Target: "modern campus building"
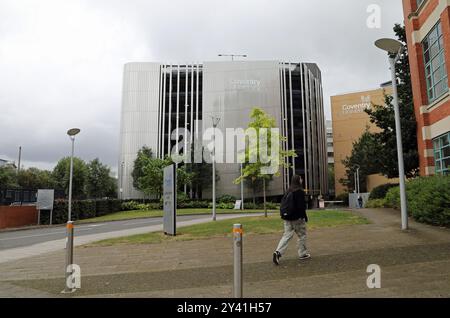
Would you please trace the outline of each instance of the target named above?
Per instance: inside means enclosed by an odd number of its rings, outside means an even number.
[[[131,173],[138,150],[144,145],[151,148],[156,156],[160,158],[169,155],[176,142],[169,137],[174,130],[186,127],[194,132],[203,131],[212,126],[212,117],[221,119],[217,128],[224,132],[228,128],[247,128],[250,121],[249,114],[254,107],[259,107],[276,119],[277,126],[286,140],[281,143],[284,150],[296,150],[298,157],[290,162],[292,168],[282,169],[280,177],[275,177],[267,186],[267,196],[277,196],[282,194],[289,185],[290,178],[294,172],[303,176],[306,189],[315,194],[327,194],[327,160],[326,137],[322,92],[321,73],[316,64],[306,63],[287,63],[276,61],[233,61],[231,62],[206,62],[202,64],[174,65],[155,63],[130,63],[125,65],[124,71],[119,168],[119,186],[122,198],[139,198],[143,195],[133,187]],[[240,186],[232,182],[240,176],[240,163],[217,163],[217,169],[220,179],[217,183],[217,195],[226,194],[240,197]],[[216,154],[217,162],[226,157],[232,149],[225,148],[223,152]],[[251,197],[251,190],[245,188],[245,198]]]
[[[421,175],[450,174],[450,95],[448,87],[448,75],[450,68],[450,0],[403,0],[403,4],[407,37],[415,113],[417,122],[417,133]]]
[[[333,137],[335,184],[335,191],[336,195],[351,191],[354,189],[348,189],[339,181],[347,179],[346,168],[342,162],[345,159],[350,156],[353,148],[353,143],[357,141],[366,130],[368,128],[370,132],[378,132],[379,128],[372,124],[368,115],[364,110],[370,109],[375,105],[385,105],[385,94],[392,95],[392,89],[391,82],[382,84],[379,89],[344,94],[331,97],[331,107],[332,117]],[[367,177],[367,190],[370,191],[375,187],[379,185],[391,182],[395,182],[397,180],[391,180],[381,175],[372,175]]]

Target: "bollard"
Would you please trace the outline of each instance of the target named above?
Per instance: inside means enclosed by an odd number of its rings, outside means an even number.
[[[73,259],[73,253],[74,231],[74,226],[73,221],[69,221],[66,226],[67,232],[66,253],[66,258],[65,277],[66,279],[65,284],[65,288],[63,292],[64,293],[71,293],[75,291],[76,290],[68,287],[67,284],[69,278],[72,274],[73,273],[67,269],[72,269]]]
[[[243,229],[241,224],[233,224],[233,236],[234,258],[234,285],[233,298],[243,298],[243,281],[242,274],[243,252]]]

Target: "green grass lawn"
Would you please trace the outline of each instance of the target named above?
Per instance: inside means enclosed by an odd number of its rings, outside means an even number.
[[[142,218],[159,217],[163,216],[163,210],[136,210],[134,211],[124,211],[110,214],[104,216],[87,219],[76,221],[76,224],[91,223],[125,220]],[[206,214],[204,215],[211,214],[212,216],[212,209],[177,209],[177,215],[183,215]],[[216,209],[217,214],[230,214],[253,213],[264,213],[264,210],[236,210]],[[273,212],[275,211],[268,210],[268,212]]]
[[[283,229],[283,223],[278,214],[270,215],[267,219],[263,216],[247,217],[238,218],[207,223],[178,228],[177,236],[173,237],[167,236],[160,232],[151,233],[111,239],[101,241],[90,244],[87,246],[108,246],[118,244],[148,244],[172,241],[181,241],[203,239],[214,237],[224,237],[231,236],[232,226],[236,223],[242,223],[245,235],[252,234],[260,234],[281,233]],[[366,219],[347,211],[328,210],[324,211],[319,211],[309,212],[309,219],[308,228],[309,230],[318,228],[348,225],[367,224],[370,222]]]

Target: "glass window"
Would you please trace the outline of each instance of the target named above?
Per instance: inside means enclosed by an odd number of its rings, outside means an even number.
[[[435,158],[436,174],[450,175],[450,131],[444,135],[433,140]]]
[[[425,67],[425,72],[429,104],[431,103],[448,91],[448,76],[445,62],[443,38],[440,21],[430,32],[422,42],[423,52]]]

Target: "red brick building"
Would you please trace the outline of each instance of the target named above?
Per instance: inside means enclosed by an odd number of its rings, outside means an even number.
[[[450,71],[450,0],[403,0],[403,4],[408,45],[415,111],[418,127],[418,147],[420,159],[420,171],[421,175],[445,174],[450,175],[450,95],[448,85],[448,75]]]

